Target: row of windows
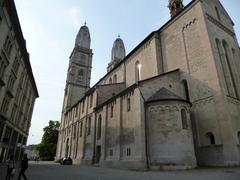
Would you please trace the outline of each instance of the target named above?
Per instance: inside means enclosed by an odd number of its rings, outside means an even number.
[[[111,77],[109,80],[109,84],[112,84],[117,83],[117,76],[116,73],[113,77],[113,80]]]
[[[131,100],[129,96],[127,99],[127,105],[126,103],[127,107],[126,105],[128,113],[130,110],[131,112]],[[112,118],[114,114],[114,106],[112,103],[110,110],[110,117]]]
[[[188,122],[187,113],[185,109],[182,109],[181,111],[182,127],[184,129],[188,129],[189,127]],[[97,139],[99,140],[101,138],[102,128],[102,118],[100,114],[97,121]],[[87,120],[86,125],[86,135],[90,135],[91,133],[91,119],[90,116]],[[80,122],[80,131],[79,136],[82,137],[83,127],[83,122]],[[74,132],[73,130],[74,135],[74,139],[76,135],[76,124],[74,127]],[[113,118],[113,106],[111,106],[111,114]],[[130,107],[129,105],[129,109],[130,111]],[[127,99],[130,100],[130,98]],[[129,103],[131,102],[129,101],[128,101]]]
[[[136,60],[135,67],[135,82],[139,82],[137,81],[141,80],[141,65],[138,60],[137,62]],[[112,77],[114,78],[110,77],[109,82],[109,84],[117,83],[117,75],[116,74]]]
[[[72,121],[74,119],[74,115],[76,117],[80,116],[80,112],[83,113],[85,112],[85,101],[87,100],[89,103],[89,108],[92,108],[93,106],[93,94],[89,95],[91,96],[87,96],[89,97],[85,99],[80,103],[73,109],[72,110],[71,112],[67,113],[66,117],[65,115],[65,119],[64,123],[66,124],[69,122],[67,121]]]
[[[87,136],[91,134],[91,119],[90,117],[87,119],[86,126],[87,124],[86,129],[87,127],[86,131],[86,134]],[[83,122],[80,122],[79,125],[79,136],[82,137],[83,133]],[[73,135],[74,139],[75,139],[77,131],[77,125],[74,125],[73,128]],[[70,130],[64,132],[68,134],[65,134],[66,137],[70,132]]]
[[[3,142],[7,143],[11,143],[9,144],[13,145],[17,143],[20,143],[25,145],[26,143],[26,137],[24,137],[20,134],[8,126],[6,126],[6,129],[4,135],[3,133],[4,125],[2,124],[0,124],[0,131],[1,129],[0,138],[1,139],[3,135]]]
[[[214,134],[210,132],[207,132],[209,133],[205,133],[207,134],[205,135],[208,141],[208,143],[207,141],[208,145],[215,145],[216,144]],[[238,140],[238,144],[240,144],[240,131],[238,131],[237,136]]]
[[[127,103],[126,105],[128,113],[130,110],[131,112],[131,100],[129,96],[127,99]],[[114,105],[111,105],[110,112],[110,117],[112,118],[114,115]],[[81,104],[81,112],[84,113],[85,107],[85,100],[83,100]],[[93,103],[93,94],[89,96],[89,100],[90,102],[89,106],[92,107]],[[79,110],[79,106],[80,108],[79,104],[75,109],[75,117],[77,117]],[[73,118],[71,114],[72,113],[69,113],[67,119],[71,120]],[[64,122],[67,123],[67,121]]]
[[[127,156],[131,156],[131,148],[127,148],[126,150],[126,154]],[[109,152],[109,156],[113,156],[113,149],[110,149]]]

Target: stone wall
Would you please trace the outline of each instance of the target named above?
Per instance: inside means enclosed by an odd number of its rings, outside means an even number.
[[[148,146],[150,163],[150,167],[157,167],[162,168],[170,166],[174,166],[184,168],[194,168],[196,165],[196,161],[194,149],[193,144],[193,139],[191,126],[190,115],[190,107],[188,103],[179,102],[175,101],[166,101],[162,102],[148,103],[147,115],[148,139]],[[181,112],[182,108],[187,114],[186,118],[187,123],[183,126],[183,120],[181,116]]]

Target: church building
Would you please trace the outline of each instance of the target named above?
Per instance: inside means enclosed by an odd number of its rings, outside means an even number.
[[[85,164],[128,169],[187,169],[199,166],[240,166],[240,53],[236,35],[233,28],[234,24],[219,0],[192,0],[188,5],[184,6],[182,0],[169,0],[169,7],[171,19],[159,29],[152,32],[130,52],[126,55],[123,41],[119,36],[113,44],[111,60],[108,65],[106,74],[94,86],[90,87],[92,55],[90,32],[86,24],[80,28],[76,38],[75,46],[70,56],[58,142],[56,155],[57,159],[70,156],[75,164]]]

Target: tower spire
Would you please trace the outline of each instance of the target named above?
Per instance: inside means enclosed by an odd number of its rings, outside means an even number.
[[[179,13],[184,7],[183,2],[183,0],[169,0],[169,5],[168,5],[170,12],[171,17],[173,17]]]

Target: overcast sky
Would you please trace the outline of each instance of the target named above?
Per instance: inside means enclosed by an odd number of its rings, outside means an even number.
[[[60,120],[63,100],[64,89],[70,54],[74,46],[75,38],[80,27],[86,22],[90,30],[91,38],[91,47],[93,50],[92,78],[91,85],[94,85],[106,72],[107,65],[110,61],[111,55],[111,49],[114,41],[119,33],[125,44],[127,54],[149,34],[153,31],[158,29],[170,18],[167,6],[168,0],[74,0],[15,0],[16,5],[22,29],[27,45],[28,50],[34,75],[40,96],[36,101],[28,140],[28,144],[35,144],[40,143],[43,132],[43,128],[48,125],[49,120]],[[240,3],[236,0],[220,0],[227,10],[235,23],[235,30],[239,40],[240,34],[240,26],[239,17]],[[185,6],[191,0],[184,0]]]

